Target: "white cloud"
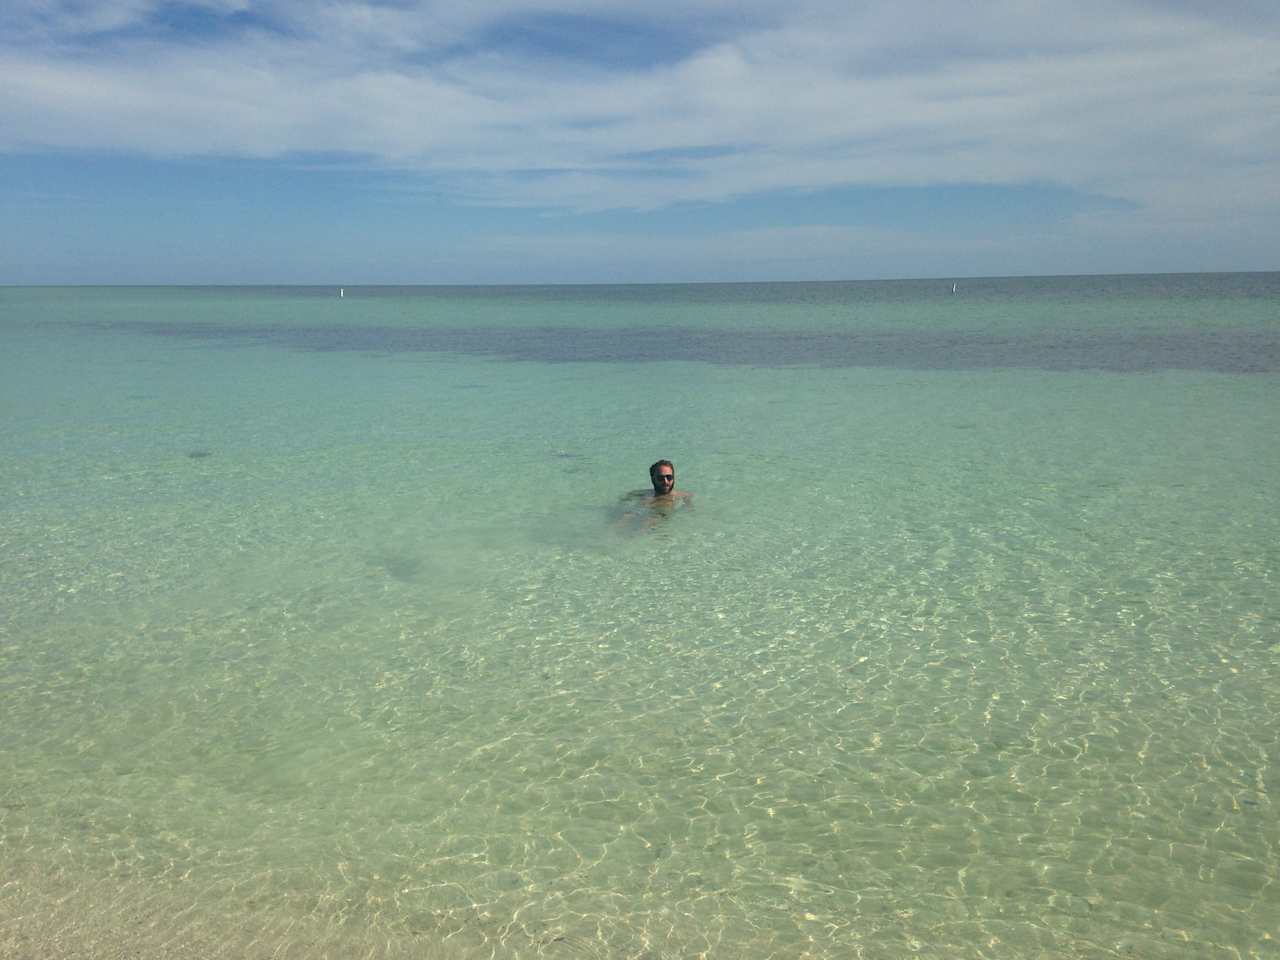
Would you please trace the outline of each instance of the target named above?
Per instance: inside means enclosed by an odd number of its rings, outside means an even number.
[[[544,14],[547,6],[531,2],[402,5],[205,0],[210,12],[248,11],[252,19],[241,31],[182,37],[145,27],[161,5],[144,0],[86,3],[25,1],[14,6],[0,59],[0,149],[110,149],[168,156],[215,154],[266,157],[311,153],[356,153],[372,164],[425,171],[477,202],[592,210],[720,200],[757,191],[853,185],[1050,181],[1167,210],[1276,206],[1280,173],[1280,14],[1248,2],[1220,9],[1211,20],[1176,4],[1082,3],[1067,8],[1012,1],[966,8],[926,1],[851,9],[844,3],[796,2],[782,16],[777,5],[652,2],[642,12],[653,29],[691,31],[707,42],[673,61],[620,70],[484,46],[486,30],[509,16]],[[636,5],[600,0],[556,5],[557,13],[613,19],[638,17]],[[683,176],[659,176],[673,165],[642,154],[701,147],[727,149],[677,164]]]

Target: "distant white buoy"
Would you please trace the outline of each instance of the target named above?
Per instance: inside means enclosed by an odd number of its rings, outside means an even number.
[[[957,293],[957,284],[953,282],[952,293],[953,295]]]
[[[344,288],[340,288],[339,293],[340,298],[344,298],[345,294]]]

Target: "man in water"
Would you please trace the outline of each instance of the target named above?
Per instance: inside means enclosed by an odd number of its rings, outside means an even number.
[[[676,490],[675,485],[675,473],[674,466],[670,460],[662,459],[650,465],[649,472],[653,493],[640,489],[627,494],[623,499],[630,502],[640,501],[645,510],[628,509],[623,515],[623,520],[643,517],[647,526],[669,515],[679,508],[691,506],[693,496],[691,492]]]
[[[675,472],[673,463],[669,460],[661,459],[650,466],[649,473],[654,492],[652,499],[653,505],[657,506],[659,502],[669,503],[673,506],[679,502],[687,502],[691,500],[692,493],[675,490]]]

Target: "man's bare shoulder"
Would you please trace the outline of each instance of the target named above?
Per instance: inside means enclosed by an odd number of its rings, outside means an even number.
[[[692,491],[683,491],[679,490],[664,494],[655,494],[651,490],[639,489],[623,494],[619,501],[624,502],[638,502],[654,506],[665,504],[671,505],[677,503],[688,505],[692,503],[693,495]]]

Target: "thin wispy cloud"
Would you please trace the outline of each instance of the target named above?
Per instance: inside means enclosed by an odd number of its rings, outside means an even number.
[[[355,168],[419,177],[452,202],[568,214],[656,210],[691,204],[724,204],[763,193],[968,184],[1044,184],[1076,191],[1084,209],[1104,200],[1167,224],[1280,214],[1280,15],[1262,3],[1221,4],[1204,13],[1191,3],[1086,2],[1069,6],[1010,2],[961,9],[952,4],[742,3],[498,2],[473,5],[222,0],[175,4],[130,0],[102,3],[17,1],[0,25],[0,152],[101,151],[161,158],[246,158],[303,165],[325,157]]]

